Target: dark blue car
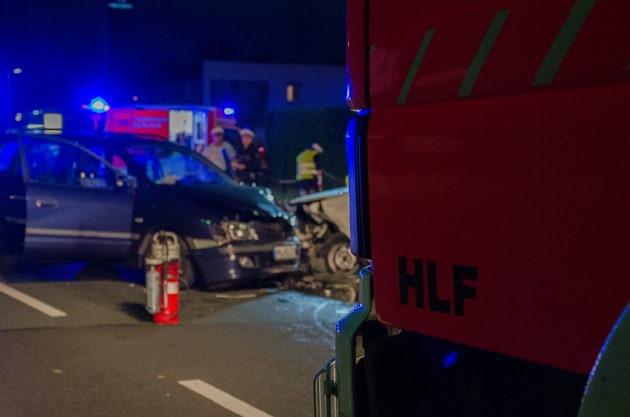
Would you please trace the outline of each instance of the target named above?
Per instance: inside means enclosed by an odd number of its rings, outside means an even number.
[[[295,218],[276,204],[268,191],[238,184],[197,153],[176,144],[133,136],[96,133],[72,134],[15,133],[0,136],[0,268],[8,270],[21,255],[48,260],[77,260],[130,265],[141,269],[151,249],[150,243],[155,234],[164,231],[175,232],[180,240],[182,277],[187,284],[210,288],[251,280],[259,280],[299,271],[300,243],[294,232]]]

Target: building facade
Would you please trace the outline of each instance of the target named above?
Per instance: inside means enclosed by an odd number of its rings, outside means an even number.
[[[260,138],[264,138],[265,117],[268,112],[293,109],[302,110],[313,108],[338,107],[345,106],[346,74],[344,66],[338,65],[255,63],[219,61],[204,61],[202,67],[202,104],[234,109],[236,118],[240,126],[248,126],[255,131]]]

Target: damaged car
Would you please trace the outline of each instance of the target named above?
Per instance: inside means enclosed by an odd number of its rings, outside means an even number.
[[[150,253],[153,236],[164,231],[176,233],[181,247],[181,279],[188,286],[213,288],[274,277],[299,271],[301,253],[300,242],[295,232],[296,217],[277,205],[269,190],[240,185],[200,155],[185,147],[164,141],[128,135],[97,133],[64,133],[50,134],[29,132],[0,135],[0,268],[9,269],[20,256],[49,260],[105,262],[143,268],[145,259]]]
[[[298,220],[298,233],[311,270],[316,273],[338,273],[353,274],[361,267],[366,265],[368,261],[358,258],[352,254],[350,247],[349,193],[347,187],[341,187],[294,198],[289,203]]]

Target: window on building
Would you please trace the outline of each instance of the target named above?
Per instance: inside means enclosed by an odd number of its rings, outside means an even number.
[[[290,103],[297,102],[299,99],[300,87],[299,83],[291,82],[286,84],[286,101]]]

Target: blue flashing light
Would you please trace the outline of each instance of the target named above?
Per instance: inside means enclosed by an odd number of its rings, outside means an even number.
[[[90,102],[90,104],[86,106],[86,108],[96,113],[103,113],[109,110],[110,106],[108,104],[101,96],[93,98]]]
[[[223,111],[224,115],[229,116],[231,116],[235,114],[235,112],[234,108],[229,107],[225,107]]]
[[[449,368],[456,364],[458,360],[458,353],[454,351],[445,356],[443,363],[443,367],[445,368]]]

